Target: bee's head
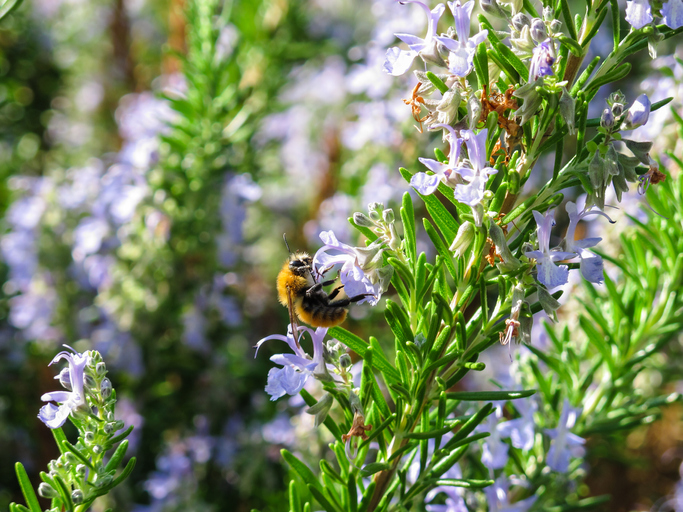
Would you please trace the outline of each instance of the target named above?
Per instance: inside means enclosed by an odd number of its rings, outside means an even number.
[[[289,267],[290,270],[297,275],[304,276],[311,272],[312,266],[312,259],[307,253],[303,252],[298,252],[290,254]]]

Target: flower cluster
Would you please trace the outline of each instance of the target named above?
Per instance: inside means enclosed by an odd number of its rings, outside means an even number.
[[[579,212],[575,203],[569,201],[566,206],[566,210],[569,216],[569,225],[560,249],[551,249],[550,244],[552,227],[555,225],[554,210],[549,210],[544,215],[537,211],[532,211],[537,224],[537,237],[539,249],[525,252],[526,257],[535,259],[538,272],[537,278],[539,282],[548,288],[553,288],[567,283],[569,268],[565,265],[556,265],[556,262],[579,258],[581,275],[589,282],[600,283],[604,280],[602,257],[588,250],[600,242],[601,238],[588,238],[580,240],[574,240],[577,225],[583,218],[593,215],[602,215],[613,223],[605,213],[592,207],[588,207]]]
[[[122,441],[132,430],[132,426],[122,433],[115,434],[125,426],[122,421],[115,418],[116,395],[110,380],[106,377],[107,369],[98,351],[79,353],[69,347],[70,351],[64,351],[57,354],[50,364],[65,360],[69,364],[56,377],[66,390],[46,393],[40,398],[49,403],[41,408],[38,417],[53,431],[61,454],[58,459],[48,462],[48,473],[41,473],[42,482],[37,489],[41,497],[51,499],[54,509],[72,509],[77,506],[87,509],[97,497],[106,493],[125,479],[134,468],[135,458],[130,459],[120,475],[116,476],[119,465],[123,462],[129,441]],[[69,443],[61,429],[67,419],[73,424],[78,432],[78,440],[73,444]],[[105,453],[121,440],[116,450],[105,463]],[[32,490],[24,487],[23,491],[30,504]],[[17,469],[19,474],[25,472],[20,463]]]

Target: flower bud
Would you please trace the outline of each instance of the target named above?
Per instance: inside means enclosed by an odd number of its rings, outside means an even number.
[[[363,227],[374,227],[375,225],[367,216],[360,212],[355,212],[353,215],[353,220],[356,225]]]
[[[93,442],[95,437],[93,432],[89,431],[87,431],[84,436],[85,441],[88,445],[89,444]]]
[[[64,367],[60,372],[58,376],[61,385],[66,389],[70,391],[72,391],[72,389],[70,377],[69,367]]]
[[[512,25],[518,32],[522,30],[524,26],[527,26],[531,24],[531,18],[527,15],[523,13],[519,12],[512,19]]]
[[[482,10],[488,14],[496,17],[503,18],[507,18],[505,11],[501,8],[496,0],[481,0],[480,3]]]
[[[100,391],[103,398],[107,399],[111,396],[112,392],[112,386],[111,382],[108,378],[104,378],[101,383],[100,386]]]
[[[601,127],[609,130],[614,127],[615,121],[615,117],[612,110],[613,109],[605,108],[601,116],[600,123]]]
[[[81,504],[83,502],[84,496],[83,492],[79,489],[74,489],[76,490],[72,491],[71,498],[74,504],[77,505]]]
[[[556,310],[560,308],[560,304],[547,290],[547,289],[539,285],[537,288],[538,295],[538,299],[544,311],[549,317],[555,321],[557,321]]]
[[[459,228],[455,238],[449,249],[454,252],[454,256],[458,258],[462,257],[465,252],[469,247],[473,240],[476,232],[474,225],[470,222],[464,222]]]
[[[86,474],[87,470],[87,466],[84,464],[80,464],[76,466],[76,471],[78,475],[83,476]]]
[[[553,34],[558,32],[560,31],[562,27],[562,22],[559,20],[555,19],[550,22],[550,30]]]
[[[628,110],[625,121],[624,120],[625,129],[634,129],[646,124],[650,114],[651,103],[646,94],[641,94],[634,102]]]
[[[105,423],[103,429],[105,433],[105,434],[110,435],[115,431],[115,427],[113,423]]]
[[[98,362],[96,366],[96,372],[98,376],[102,376],[106,374],[107,373],[106,366],[104,362]]]
[[[59,496],[59,494],[56,489],[55,489],[49,484],[45,482],[41,482],[38,488],[38,493],[41,497],[49,499],[54,498]]]
[[[554,13],[554,9],[550,6],[545,6],[543,9],[543,20],[546,21],[552,21],[555,17]]]
[[[91,366],[96,366],[97,364],[98,363],[102,361],[102,357],[100,353],[97,351],[93,350],[83,353],[88,355],[89,356],[88,365]]]
[[[543,42],[547,37],[547,32],[545,24],[541,19],[536,18],[532,21],[531,25],[530,30],[531,35],[534,40],[539,43]]]
[[[98,454],[102,453],[103,451],[103,447],[100,445],[95,445],[91,448],[93,453]]]
[[[84,384],[86,388],[90,389],[94,389],[96,386],[96,382],[94,378],[89,374],[88,373],[84,373]]]
[[[349,354],[345,353],[339,357],[339,365],[343,368],[347,368],[351,366],[352,364],[352,360]]]
[[[385,221],[388,225],[394,222],[395,218],[394,213],[392,209],[386,209],[382,212],[384,223]]]

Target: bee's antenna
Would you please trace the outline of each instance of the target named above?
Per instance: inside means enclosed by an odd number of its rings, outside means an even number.
[[[283,233],[283,237],[284,241],[289,253],[291,254],[291,250],[287,241],[286,237],[286,233]]]

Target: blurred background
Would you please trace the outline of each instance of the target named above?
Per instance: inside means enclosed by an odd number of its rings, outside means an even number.
[[[0,22],[0,223],[0,510],[21,499],[12,465],[21,460],[33,480],[58,453],[50,432],[37,418],[42,393],[56,389],[58,368],[46,366],[65,342],[79,351],[94,349],[102,352],[118,395],[117,416],[134,427],[129,453],[139,460],[128,482],[96,503],[95,510],[285,510],[287,474],[279,455],[285,446],[317,465],[316,459],[329,456],[327,432],[316,429],[298,397],[271,402],[263,388],[278,341],[266,344],[255,360],[253,346],[264,336],[285,333],[289,316],[277,302],[273,282],[287,254],[281,235],[286,232],[291,248],[314,252],[320,245],[319,232],[332,229],[340,241],[356,246],[361,242],[346,219],[376,201],[393,207],[408,188],[397,170],[399,166],[415,168],[418,156],[429,156],[441,140],[415,129],[409,106],[404,104],[416,82],[412,74],[396,79],[381,71],[386,48],[396,44],[394,32],[422,33],[427,21],[419,7],[388,0],[29,0]],[[613,481],[614,470],[636,482],[623,506],[648,511],[659,497],[674,493],[683,439],[679,410],[671,408],[663,420],[614,445],[599,447],[592,484],[596,494],[618,490],[625,480]],[[640,92],[654,93],[653,102],[672,94],[680,111],[682,67],[670,57],[651,62],[640,53],[633,59],[634,73],[621,88],[631,100]],[[383,305],[352,308],[346,327],[362,337],[382,337]],[[676,135],[664,113],[646,126],[661,147],[676,143]],[[593,53],[607,55],[612,38],[607,30],[595,40]],[[671,55],[676,41],[660,45],[660,55]],[[541,162],[537,174],[540,182],[551,163]],[[605,107],[596,100],[594,118]]]

